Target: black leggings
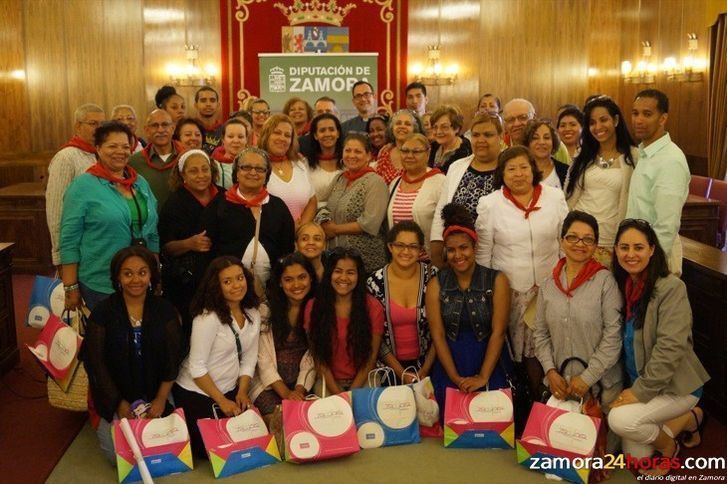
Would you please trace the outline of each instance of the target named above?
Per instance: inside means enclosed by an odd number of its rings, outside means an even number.
[[[214,400],[208,396],[192,391],[187,390],[175,383],[172,390],[174,397],[176,408],[183,408],[191,442],[193,454],[197,457],[203,458],[207,458],[205,447],[197,424],[198,419],[214,417],[212,406],[215,404]],[[234,401],[237,393],[237,388],[225,394],[228,399]],[[218,411],[218,416],[225,417],[219,413]]]

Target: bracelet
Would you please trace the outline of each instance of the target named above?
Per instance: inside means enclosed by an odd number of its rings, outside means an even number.
[[[65,292],[67,293],[72,292],[79,289],[79,283],[73,283],[75,284],[68,285],[64,285],[63,287]]]

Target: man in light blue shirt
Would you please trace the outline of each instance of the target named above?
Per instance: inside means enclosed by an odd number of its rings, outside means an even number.
[[[676,274],[681,274],[682,247],[678,234],[680,228],[682,208],[688,196],[690,173],[685,155],[671,139],[665,128],[668,115],[669,100],[663,92],[653,89],[647,89],[638,93],[632,106],[632,124],[636,138],[640,140],[639,149],[639,159],[631,179],[627,213],[627,218],[635,218],[647,220],[653,227],[660,243],[668,258],[670,271]]]

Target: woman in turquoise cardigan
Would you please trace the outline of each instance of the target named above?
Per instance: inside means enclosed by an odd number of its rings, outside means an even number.
[[[143,245],[155,253],[159,253],[157,202],[146,180],[135,172],[128,164],[133,136],[127,127],[117,122],[108,122],[99,127],[95,134],[95,145],[97,152],[97,162],[85,173],[74,180],[65,193],[60,236],[61,272],[65,293],[65,306],[73,310],[81,305],[81,298],[91,310],[99,302],[114,292],[109,267],[112,256],[120,249],[132,245]]]
[[[625,304],[623,351],[627,378],[627,388],[612,402],[608,420],[611,430],[622,438],[624,453],[639,459],[651,456],[655,449],[665,458],[676,458],[681,446],[690,448],[699,445],[705,414],[697,405],[709,376],[693,350],[692,315],[685,284],[669,271],[665,254],[658,241],[656,233],[648,222],[638,219],[626,219],[620,224],[616,234],[614,276],[624,296]],[[658,475],[666,474],[670,468],[639,469],[643,474]]]

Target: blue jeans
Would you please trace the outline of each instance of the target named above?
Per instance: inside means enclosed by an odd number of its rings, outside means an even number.
[[[91,289],[83,283],[79,281],[80,290],[83,300],[88,309],[92,311],[96,305],[107,298],[109,294],[102,293]]]

